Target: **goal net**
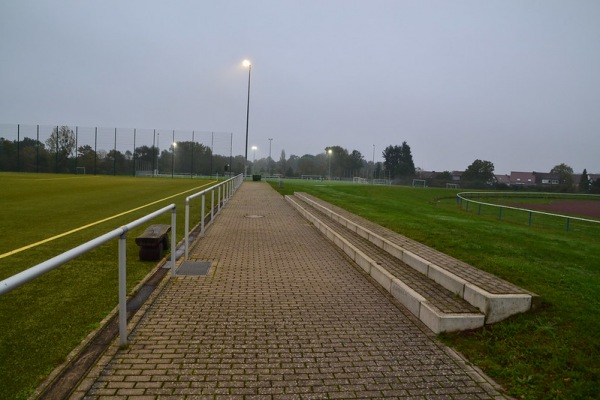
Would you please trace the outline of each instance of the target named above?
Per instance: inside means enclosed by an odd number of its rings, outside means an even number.
[[[387,179],[373,179],[373,184],[378,185],[389,185],[389,180]]]
[[[412,186],[415,187],[426,187],[426,180],[420,179],[413,179]]]
[[[84,175],[86,174],[86,170],[85,167],[76,167],[76,174],[80,174]]]
[[[358,177],[353,177],[353,181],[354,183],[367,184],[368,182],[368,180],[364,178]]]
[[[322,179],[321,175],[301,175],[301,179],[306,180],[322,180]]]
[[[446,183],[446,188],[449,189],[457,189],[459,188],[459,184],[455,183]]]

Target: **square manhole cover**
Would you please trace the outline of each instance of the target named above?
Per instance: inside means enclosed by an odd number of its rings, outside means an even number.
[[[211,266],[211,261],[200,261],[202,262],[194,261],[184,261],[177,270],[176,275],[179,276],[200,276],[207,275],[209,270]]]

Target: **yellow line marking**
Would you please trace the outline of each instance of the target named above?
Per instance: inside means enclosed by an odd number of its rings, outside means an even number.
[[[68,235],[88,228],[119,217],[153,205],[189,192],[197,190],[212,184],[218,181],[212,181],[204,185],[181,192],[147,204],[112,216],[74,229],[57,235],[11,251],[0,255],[0,259],[5,258],[12,255],[37,246],[63,237]]]

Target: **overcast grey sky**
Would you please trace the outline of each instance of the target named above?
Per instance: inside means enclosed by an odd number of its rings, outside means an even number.
[[[563,162],[576,171],[600,172],[600,0],[497,0],[451,1],[363,0],[242,1],[4,0],[0,1],[0,122],[7,123],[179,129],[233,132],[233,154],[244,154],[248,71],[240,64],[245,57],[252,61],[249,144],[258,146],[257,159],[268,156],[268,138],[272,138],[272,156],[277,160],[282,149],[289,155],[318,154],[332,144],[359,151],[369,160],[381,161],[382,148],[408,141],[416,166],[428,170],[463,170],[476,159],[492,161],[498,174],[513,171],[546,171]]]

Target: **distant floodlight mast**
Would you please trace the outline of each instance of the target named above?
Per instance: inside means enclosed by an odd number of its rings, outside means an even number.
[[[331,180],[331,159],[333,151],[330,147],[327,151],[327,152],[329,156],[329,178],[327,179]]]
[[[175,150],[177,146],[177,143],[174,141],[172,144],[172,178],[174,178],[174,166],[175,154]]]
[[[249,111],[250,93],[251,71],[252,64],[249,60],[245,59],[242,63],[244,67],[248,68],[248,79],[247,102],[246,129],[245,152],[244,176],[245,179],[247,177],[248,157],[248,138],[249,116]]]

